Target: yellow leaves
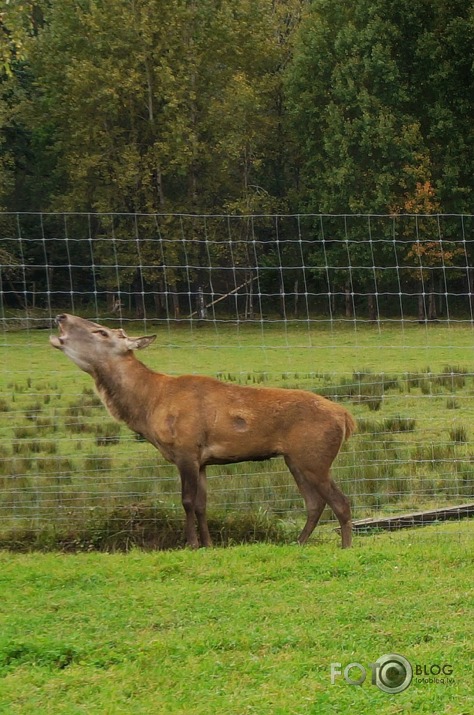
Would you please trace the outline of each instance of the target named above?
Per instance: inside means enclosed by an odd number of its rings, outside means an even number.
[[[453,242],[443,238],[437,216],[440,211],[440,205],[436,195],[436,191],[429,179],[417,181],[414,191],[406,197],[402,210],[407,213],[418,215],[415,225],[411,224],[409,231],[411,237],[415,233],[417,239],[406,253],[405,259],[408,264],[414,264],[413,274],[416,279],[426,280],[430,274],[428,269],[441,268],[455,266],[457,263],[456,259],[464,255],[464,249],[458,246]]]
[[[423,182],[418,181],[414,192],[412,196],[407,198],[403,207],[407,213],[434,213],[439,212],[440,208],[439,202],[436,198],[436,193],[431,181],[427,180]]]
[[[419,263],[428,267],[438,267],[455,265],[455,258],[464,254],[463,248],[457,248],[453,242],[439,240],[419,240],[413,244],[407,255],[408,260],[416,259]]]

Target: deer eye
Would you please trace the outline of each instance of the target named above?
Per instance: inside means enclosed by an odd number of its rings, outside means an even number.
[[[108,337],[108,333],[104,330],[101,329],[93,331],[95,334],[98,334],[102,336],[103,337]]]

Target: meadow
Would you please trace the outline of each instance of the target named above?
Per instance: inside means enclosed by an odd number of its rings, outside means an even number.
[[[150,320],[145,327],[159,338],[140,358],[154,369],[175,374],[185,372],[210,374],[240,384],[301,387],[343,402],[358,419],[358,434],[344,446],[333,471],[336,479],[351,498],[356,518],[471,501],[474,493],[474,452],[472,445],[474,378],[471,358],[473,333],[470,324],[453,322],[430,325],[411,323],[365,323],[290,322],[153,324]],[[94,392],[91,379],[49,346],[47,330],[4,331],[0,346],[0,512],[2,520],[0,543],[8,546],[59,545],[74,548],[127,548],[135,544],[166,546],[181,543],[181,509],[179,503],[179,481],[174,467],[165,463],[156,451],[109,417]],[[303,517],[303,503],[281,459],[265,462],[209,468],[211,522],[218,543],[228,544],[246,540],[292,541]],[[144,324],[130,324],[129,333],[144,332]],[[332,513],[325,512],[323,522],[332,519]]]
[[[411,531],[358,538],[353,549],[342,552],[335,541],[305,548],[267,544],[195,551],[69,554],[0,554],[0,712],[15,715],[137,714],[193,715],[312,715],[355,712],[361,715],[415,713],[446,715],[469,715],[474,711],[473,682],[472,578],[474,521],[423,528],[426,539]],[[412,664],[413,680],[405,691],[392,695],[372,684],[370,664],[385,654],[401,654]],[[342,672],[350,663],[360,663],[368,675],[362,685],[350,685],[338,674],[331,685],[331,663],[338,663]],[[362,671],[357,667],[348,672],[356,680]]]
[[[0,352],[0,508],[2,517],[0,567],[0,713],[24,715],[138,714],[194,715],[318,715],[324,713],[470,715],[474,708],[472,692],[473,520],[355,537],[352,550],[342,551],[329,513],[308,547],[300,548],[293,543],[304,513],[296,488],[278,461],[215,468],[210,479],[211,512],[210,527],[216,544],[228,547],[197,551],[169,549],[182,543],[182,519],[176,470],[158,458],[156,451],[110,419],[94,393],[90,379],[49,346],[46,331],[4,332]],[[275,385],[316,390],[345,403],[358,419],[359,431],[343,449],[334,475],[351,496],[356,517],[468,501],[473,496],[472,405],[474,378],[470,364],[472,330],[464,325],[341,325],[336,331],[327,325],[222,325],[206,326],[147,326],[159,339],[141,358],[154,369],[172,373],[191,372],[212,374],[240,384]],[[402,654],[414,668],[412,684],[400,694],[386,693],[372,683],[371,664],[385,654]],[[359,663],[368,675],[361,685],[349,685],[342,673],[352,663]],[[331,684],[331,663],[342,671]],[[356,665],[347,673],[356,679],[362,671]],[[135,325],[128,332],[142,333],[143,326]]]

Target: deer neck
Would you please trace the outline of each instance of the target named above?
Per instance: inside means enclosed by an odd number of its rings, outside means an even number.
[[[148,406],[156,392],[152,389],[152,379],[159,376],[134,357],[132,353],[128,356],[102,365],[94,371],[93,376],[99,395],[110,413],[115,419],[125,422],[132,430],[143,433],[145,418],[149,411]]]

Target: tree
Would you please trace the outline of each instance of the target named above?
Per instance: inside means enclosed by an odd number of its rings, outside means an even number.
[[[27,33],[26,26],[30,17],[31,3],[16,1],[10,7],[5,6],[0,13],[0,208],[11,190],[14,180],[13,172],[14,164],[12,153],[7,141],[7,134],[11,117],[11,103],[10,98],[15,64],[24,59],[24,40]],[[28,18],[25,24],[25,17]]]
[[[44,29],[29,44],[31,64],[38,92],[24,112],[25,122],[54,126],[57,171],[63,178],[53,204],[57,208],[132,211],[214,211],[235,201],[250,202],[250,208],[259,205],[259,197],[272,197],[276,181],[268,182],[266,169],[282,149],[277,130],[281,120],[280,71],[286,51],[290,9],[297,15],[301,0],[285,3],[268,0],[174,0],[114,0],[76,3],[72,0],[53,0],[45,13]]]
[[[471,119],[474,107],[472,60],[474,44],[473,3],[447,0],[432,2],[425,0],[358,0],[353,3],[335,4],[325,0],[315,0],[302,23],[293,60],[287,72],[288,113],[299,156],[297,168],[302,184],[298,197],[312,211],[361,212],[385,212],[408,192],[416,190],[412,168],[419,166],[421,156],[429,155],[432,176],[423,177],[423,181],[431,180],[440,198],[442,210],[466,210],[472,190],[474,136]]]
[[[447,291],[446,270],[456,266],[458,259],[464,256],[464,249],[454,242],[447,240],[443,235],[438,220],[439,204],[436,198],[434,190],[429,181],[423,183],[419,182],[413,197],[407,197],[403,209],[410,214],[415,214],[413,225],[408,227],[406,234],[410,239],[415,234],[416,238],[406,252],[405,262],[410,266],[410,272],[418,283],[418,318],[420,322],[437,320],[438,314],[436,300],[436,292],[441,296]]]
[[[28,90],[20,103],[23,125],[16,130],[28,133],[30,149],[34,144],[33,172],[43,172],[39,186],[48,186],[49,198],[40,208],[85,212],[174,213],[234,211],[273,211],[282,205],[283,184],[277,176],[282,148],[281,68],[287,58],[289,40],[298,17],[301,0],[286,3],[269,0],[171,0],[99,0],[95,1],[53,0],[45,6],[43,26],[27,40]],[[176,271],[161,271],[166,258],[159,247],[165,245],[172,265],[184,264],[177,260],[183,229],[178,220],[163,218],[156,224],[123,216],[113,222],[92,220],[83,230],[90,231],[99,264],[106,267],[112,260],[127,267],[136,264],[138,247],[148,267],[145,271],[121,269],[120,273],[105,268],[94,276],[111,297],[120,285],[136,295],[138,311],[144,287],[167,284],[177,296],[180,278]],[[207,259],[202,253],[202,226],[187,224],[188,254],[185,261],[197,267]],[[20,180],[31,189],[31,180],[17,170],[17,186]],[[20,194],[38,201],[38,191],[29,189]],[[189,272],[185,280],[197,281],[198,272]],[[89,259],[86,253],[79,262],[86,266]]]

